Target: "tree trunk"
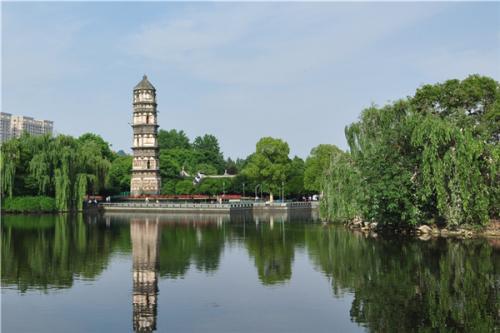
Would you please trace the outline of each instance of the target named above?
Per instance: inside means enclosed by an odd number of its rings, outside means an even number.
[[[274,193],[270,192],[270,197],[269,202],[273,203],[272,202],[274,201],[273,194]]]

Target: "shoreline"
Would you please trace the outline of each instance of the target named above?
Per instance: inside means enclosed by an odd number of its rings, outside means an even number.
[[[353,231],[359,231],[374,238],[378,237],[378,235],[403,236],[408,236],[415,237],[421,240],[429,240],[433,238],[451,238],[468,239],[481,237],[488,238],[500,238],[500,220],[492,219],[487,226],[471,226],[465,225],[452,229],[445,227],[441,228],[435,225],[428,225],[424,224],[405,228],[397,227],[379,227],[378,223],[374,222],[362,222],[361,219],[355,219],[344,224],[345,227]]]

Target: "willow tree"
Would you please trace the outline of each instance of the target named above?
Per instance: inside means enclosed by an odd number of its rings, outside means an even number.
[[[83,141],[83,143],[69,136],[60,135],[50,142],[46,149],[39,151],[33,158],[30,164],[31,173],[38,179],[39,192],[42,193],[47,190],[47,184],[53,184],[57,206],[60,211],[65,211],[73,209],[81,210],[84,197],[89,187],[96,193],[104,187],[107,173],[110,167],[110,161],[104,158],[99,142],[93,141]]]
[[[437,211],[437,217],[444,219],[451,226],[456,226],[462,224],[486,224],[489,220],[489,213],[495,204],[498,197],[495,193],[498,183],[498,146],[489,146],[483,139],[476,137],[470,128],[462,128],[454,123],[435,115],[428,114],[416,116],[414,120],[414,129],[412,137],[412,145],[421,153],[419,157],[419,171],[416,178],[418,185],[418,198],[422,201],[422,205],[434,205]]]
[[[0,163],[1,181],[1,190],[2,194],[7,194],[10,198],[13,195],[14,179],[16,173],[16,169],[19,163],[20,156],[19,145],[19,140],[11,140],[1,145]]]
[[[323,219],[331,221],[343,221],[350,220],[361,215],[361,208],[359,204],[362,200],[361,196],[363,192],[361,186],[361,179],[359,171],[355,165],[350,153],[340,152],[331,156],[330,162],[325,171],[324,179],[322,177],[324,194],[320,203],[320,213]]]
[[[320,144],[312,149],[305,163],[304,180],[304,185],[305,189],[323,193],[324,178],[334,155],[339,154],[342,152],[339,148],[334,145],[324,144]]]
[[[1,155],[2,195],[17,195],[34,194],[54,196],[58,210],[65,211],[82,208],[83,198],[89,190],[96,194],[105,187],[107,175],[110,165],[109,156],[103,148],[103,140],[93,140],[93,136],[86,135],[83,140],[68,136],[60,135],[56,137],[44,136],[37,137],[24,135],[19,138],[8,141],[1,146]]]
[[[426,85],[417,90],[415,96],[381,107],[373,106],[363,111],[359,120],[346,128],[346,136],[350,150],[350,163],[331,164],[325,184],[331,194],[327,203],[327,218],[338,216],[344,202],[354,201],[364,220],[374,220],[383,224],[406,226],[425,222],[440,223],[453,227],[463,224],[486,224],[490,217],[497,217],[500,210],[500,177],[498,172],[500,164],[500,84],[489,78],[473,75],[462,81],[450,80],[440,84]],[[358,180],[356,197],[352,197],[351,185],[354,179]],[[357,179],[345,174],[351,166],[352,176],[358,174]],[[340,214],[349,219],[351,214]]]
[[[403,226],[417,224],[420,218],[420,211],[414,196],[415,190],[415,184],[413,178],[415,171],[415,153],[411,148],[409,138],[412,131],[406,120],[411,111],[407,101],[402,100],[390,105],[380,108],[373,106],[363,111],[360,121],[345,128],[353,162],[362,179],[359,188],[358,205],[361,209],[364,219],[377,221],[382,224]]]
[[[491,78],[476,75],[472,75],[464,80],[450,80],[440,84],[426,85],[418,89],[411,101],[417,112],[414,122],[414,131],[412,135],[412,144],[421,154],[420,158],[419,189],[419,197],[424,200],[427,206],[435,206],[437,215],[453,226],[464,223],[473,224],[477,223],[486,224],[490,217],[497,217],[500,211],[500,177],[498,172],[500,164],[500,84]]]

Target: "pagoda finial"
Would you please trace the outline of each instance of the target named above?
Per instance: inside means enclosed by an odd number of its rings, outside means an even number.
[[[143,76],[144,81],[145,80],[147,79],[147,75],[145,73]]]

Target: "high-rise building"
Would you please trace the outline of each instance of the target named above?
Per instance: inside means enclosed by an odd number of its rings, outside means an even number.
[[[136,85],[133,91],[133,121],[132,125],[133,131],[133,160],[130,195],[135,196],[145,194],[159,194],[161,184],[161,180],[159,170],[159,150],[157,140],[157,129],[158,131],[157,117],[156,89],[148,80],[146,74],[142,80]]]
[[[8,140],[12,137],[11,134],[11,114],[2,112],[1,114],[0,112],[0,142],[4,142]]]
[[[45,120],[37,120],[31,117],[13,115],[8,113],[0,112],[0,139],[2,143],[12,138],[16,138],[20,137],[23,133],[27,133],[31,135],[36,135],[51,134],[53,130],[53,121]]]

